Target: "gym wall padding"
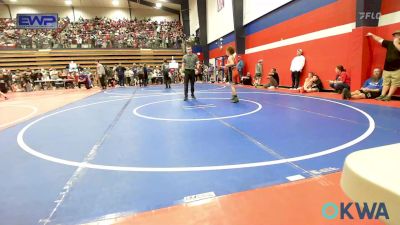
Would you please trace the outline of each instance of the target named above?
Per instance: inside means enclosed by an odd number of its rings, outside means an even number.
[[[317,72],[324,84],[325,89],[329,87],[327,81],[329,79],[334,79],[335,75],[334,69],[336,65],[342,64],[352,76],[352,89],[358,89],[371,73],[373,68],[378,67],[382,68],[385,56],[385,49],[381,47],[376,43],[364,36],[368,32],[372,32],[387,39],[391,39],[391,32],[399,28],[400,23],[391,24],[386,26],[375,27],[369,28],[365,27],[355,28],[356,14],[356,0],[338,0],[333,2],[326,2],[327,4],[315,9],[311,8],[309,12],[297,16],[274,25],[266,24],[266,28],[250,34],[248,24],[245,28],[247,34],[246,39],[246,47],[247,51],[255,47],[277,42],[302,35],[307,35],[322,30],[341,26],[354,24],[354,28],[349,32],[318,39],[255,52],[246,54],[243,58],[246,64],[246,68],[253,76],[256,62],[260,59],[264,59],[264,75],[273,67],[277,68],[279,74],[281,79],[281,85],[286,86],[291,86],[291,78],[289,69],[291,60],[295,56],[297,48],[302,48],[306,59],[306,65],[302,77],[301,84],[304,80],[306,75],[309,71]],[[214,58],[225,54],[226,47],[230,45],[235,45],[233,34],[228,34],[224,39],[224,44],[221,50],[214,42],[210,44],[210,58]],[[382,15],[400,11],[400,1],[396,0],[382,0]],[[285,8],[291,6],[290,3],[278,9],[281,11],[290,10]],[[268,14],[261,18],[267,21]],[[310,0],[298,0],[298,2],[307,2]],[[266,76],[264,76],[262,82],[267,82]],[[259,21],[253,21],[254,24]]]

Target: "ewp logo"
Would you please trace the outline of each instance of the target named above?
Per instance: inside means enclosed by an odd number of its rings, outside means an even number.
[[[364,204],[350,202],[346,204],[344,203],[340,203],[340,211],[338,206],[334,203],[329,202],[325,204],[322,208],[322,215],[327,219],[331,220],[337,218],[340,213],[340,219],[349,219],[351,220],[355,218],[349,211],[352,206],[354,206],[358,215],[358,218],[362,220],[365,219],[380,219],[380,217],[387,219],[389,219],[389,215],[387,211],[386,207],[384,203],[373,203],[371,208],[367,203],[362,203]],[[333,209],[333,213],[332,211],[328,212],[328,209]]]
[[[17,28],[28,29],[56,29],[58,25],[58,15],[56,14],[18,14],[17,17]]]

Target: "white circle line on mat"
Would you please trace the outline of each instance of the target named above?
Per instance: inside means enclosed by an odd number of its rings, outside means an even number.
[[[186,122],[204,121],[219,120],[235,118],[250,115],[255,113],[261,110],[262,109],[262,105],[260,103],[253,101],[245,99],[240,99],[240,101],[243,101],[252,103],[258,106],[257,107],[256,109],[249,112],[235,115],[218,117],[204,118],[164,118],[148,116],[142,114],[138,112],[139,110],[140,109],[150,105],[152,105],[160,103],[176,101],[182,101],[182,99],[169,99],[171,100],[166,100],[153,102],[142,105],[137,107],[133,110],[133,114],[139,117],[152,120],[165,121]],[[224,100],[229,101],[229,98],[198,98],[198,100],[205,99],[220,100]]]
[[[41,153],[27,145],[24,140],[24,134],[31,126],[44,119],[57,114],[71,110],[85,107],[93,105],[116,101],[127,99],[127,98],[103,101],[84,105],[62,110],[54,113],[49,114],[33,121],[20,130],[17,136],[17,140],[18,144],[23,150],[32,155],[39,158],[56,163],[77,167],[113,171],[140,172],[183,172],[206,171],[228,170],[235,169],[251,168],[281,164],[305,160],[323,156],[337,152],[352,146],[362,141],[372,134],[375,128],[375,122],[369,114],[353,106],[331,100],[300,95],[295,95],[272,92],[238,92],[241,94],[270,94],[291,96],[314,99],[328,102],[344,106],[359,112],[366,117],[369,123],[368,129],[358,137],[341,145],[314,153],[283,159],[264,161],[249,163],[232,164],[211,166],[181,167],[144,167],[124,166],[102,165],[66,160],[51,156]]]

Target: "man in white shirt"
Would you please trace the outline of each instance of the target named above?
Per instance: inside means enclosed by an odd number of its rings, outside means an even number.
[[[127,68],[127,70],[125,72],[125,76],[127,81],[127,85],[130,86],[131,86],[131,81],[132,83],[134,73],[133,72],[133,68]]]
[[[82,48],[82,42],[83,42],[82,38],[78,35],[76,39],[77,43],[77,47],[79,48]]]
[[[68,68],[70,73],[73,73],[78,72],[78,68],[76,63],[73,61],[72,60],[69,64]]]
[[[298,49],[297,52],[297,56],[294,57],[291,63],[290,69],[292,77],[292,88],[290,89],[295,89],[299,88],[299,86],[300,76],[305,64],[305,56],[304,58],[303,53],[302,49]]]

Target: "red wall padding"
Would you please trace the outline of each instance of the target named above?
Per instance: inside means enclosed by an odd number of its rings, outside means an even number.
[[[353,22],[355,21],[356,4],[354,0],[340,0],[336,2],[302,15],[286,21],[274,26],[255,33],[246,37],[246,49],[270,43],[297,36],[333,27]]]
[[[244,58],[247,65],[247,69],[253,76],[255,71],[255,64],[259,59],[263,59],[263,64],[264,74],[268,73],[272,67],[276,68],[280,77],[280,85],[285,86],[291,86],[291,78],[290,65],[292,58],[296,55],[296,51],[299,47],[303,49],[306,60],[305,70],[304,68],[301,84],[305,78],[305,76],[309,71],[316,72],[324,83],[324,87],[328,87],[326,80],[335,78],[334,70],[335,66],[342,63],[346,67],[349,60],[346,54],[350,48],[350,34],[346,34],[344,35],[340,35],[333,37],[316,40],[264,51],[245,55]],[[267,76],[263,76],[262,84],[266,81]]]
[[[386,14],[396,12],[396,11],[400,11],[400,1],[398,0],[382,0],[381,11],[382,14]]]
[[[235,42],[230,42],[230,43],[223,45],[222,49],[218,48],[211,50],[209,55],[210,55],[209,59],[215,58],[226,55],[226,51],[227,47],[231,46],[234,47],[235,47],[236,42],[235,44]]]
[[[383,68],[384,61],[386,50],[378,44],[364,35],[368,32],[372,32],[386,39],[392,40],[391,34],[395,30],[400,29],[400,23],[374,28],[368,28],[364,27],[355,29],[350,33],[330,37],[273,49],[245,55],[242,57],[246,65],[245,70],[254,75],[255,65],[259,59],[263,59],[264,63],[264,75],[273,67],[277,68],[281,81],[281,86],[291,86],[290,62],[295,55],[298,48],[302,48],[306,59],[306,65],[301,78],[301,84],[303,83],[307,73],[311,71],[317,73],[323,82],[325,88],[329,88],[327,80],[334,79],[335,75],[335,66],[340,64],[344,66],[352,78],[352,89],[358,89],[369,76],[376,67]],[[355,0],[339,0],[334,3],[297,17],[246,37],[246,49],[278,41],[282,39],[288,38],[316,31],[350,23],[355,21]],[[382,0],[382,14],[393,13],[391,12],[400,11],[400,0]],[[223,46],[223,48],[210,51],[210,58],[214,58],[225,55],[225,51],[228,46],[235,46],[234,41]],[[263,76],[263,84],[267,81],[266,76]]]

